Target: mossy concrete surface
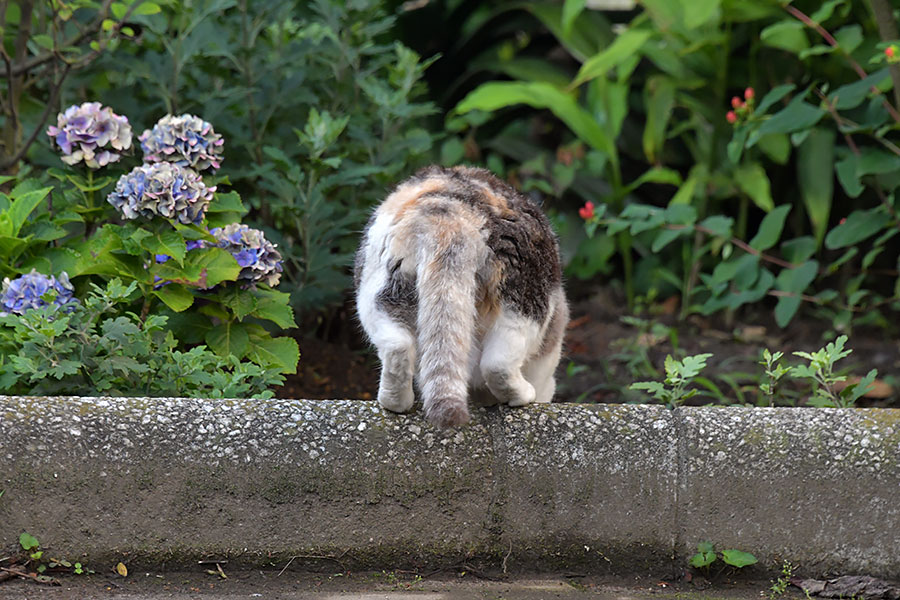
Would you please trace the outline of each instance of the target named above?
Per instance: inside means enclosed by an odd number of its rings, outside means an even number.
[[[777,568],[783,559],[803,565],[806,573],[897,575],[900,567],[900,411],[885,409],[820,409],[685,408],[672,411],[656,406],[602,405],[550,405],[476,410],[471,425],[444,432],[425,424],[420,411],[404,417],[384,412],[375,403],[358,401],[149,399],[139,398],[0,397],[0,547],[12,549],[22,531],[29,531],[56,554],[101,563],[127,559],[133,564],[173,567],[191,565],[202,559],[228,559],[232,565],[282,565],[293,558],[292,567],[331,570],[347,568],[435,568],[462,564],[518,570],[595,573],[665,571],[682,566],[700,541],[754,553],[766,567]]]

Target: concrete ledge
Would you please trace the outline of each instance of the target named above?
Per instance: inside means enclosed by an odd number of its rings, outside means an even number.
[[[470,426],[446,432],[431,429],[420,415],[388,415],[373,402],[347,401],[0,397],[0,546],[12,546],[22,531],[31,532],[56,553],[103,564],[123,559],[150,566],[186,566],[203,557],[229,558],[232,563],[282,565],[294,555],[296,568],[400,568],[485,563],[517,569],[595,572],[661,571],[682,565],[700,540],[751,552],[772,568],[785,559],[802,564],[807,574],[854,573],[890,576],[900,572],[900,409],[818,409],[686,408],[672,411],[656,406],[602,405],[555,405],[477,410]]]

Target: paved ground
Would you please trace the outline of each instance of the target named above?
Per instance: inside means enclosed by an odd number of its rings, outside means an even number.
[[[60,586],[48,586],[26,581],[0,583],[0,597],[4,600],[155,600],[171,599],[224,600],[252,599],[275,600],[336,600],[568,600],[592,598],[607,600],[756,600],[766,596],[769,582],[722,584],[704,590],[690,585],[674,585],[650,579],[548,578],[517,578],[506,581],[492,581],[466,575],[443,575],[439,578],[422,579],[413,575],[390,573],[360,573],[331,575],[285,573],[280,576],[276,573],[257,572],[229,573],[227,579],[203,573],[132,573],[126,578],[102,575],[62,578]],[[801,597],[790,593],[782,599]]]

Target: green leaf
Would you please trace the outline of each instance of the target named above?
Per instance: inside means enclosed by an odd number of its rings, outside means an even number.
[[[575,21],[584,9],[587,0],[565,0],[562,11],[562,27],[565,35],[570,35]]]
[[[790,156],[791,148],[791,144],[787,135],[783,134],[771,134],[760,138],[757,143],[760,150],[766,154],[772,161],[782,165],[786,164]]]
[[[285,293],[272,290],[263,291],[257,290],[258,295],[256,307],[252,314],[252,316],[262,319],[269,320],[273,322],[278,326],[284,329],[296,326],[292,309],[289,303],[290,295]]]
[[[680,371],[682,376],[686,379],[694,377],[700,373],[706,366],[706,360],[714,355],[707,353],[702,354],[691,356],[687,356],[681,361],[681,367]]]
[[[758,207],[767,212],[771,211],[774,207],[774,202],[771,195],[770,183],[765,170],[758,162],[750,162],[741,165],[734,172],[735,181],[740,189],[749,196]]]
[[[258,301],[251,291],[233,286],[220,292],[219,296],[223,304],[232,310],[237,318],[241,320],[246,316],[254,312],[257,308]]]
[[[799,94],[783,109],[773,115],[767,120],[754,132],[750,136],[747,147],[752,147],[761,137],[774,133],[789,133],[807,129],[813,126],[826,114],[827,110],[806,103],[804,99],[806,94]]]
[[[19,540],[20,546],[27,551],[38,548],[40,544],[37,539],[33,536],[26,532],[20,533]]]
[[[864,102],[870,95],[873,87],[877,87],[881,82],[890,77],[888,67],[871,74],[860,80],[842,86],[833,91],[828,97],[829,102],[833,104],[837,110],[845,110],[855,108]]]
[[[52,37],[46,34],[37,34],[32,36],[32,40],[39,46],[43,48],[48,50],[52,50],[54,46],[53,39]]]
[[[580,62],[597,53],[600,48],[611,42],[614,38],[609,21],[598,11],[594,10],[582,12],[572,23],[570,30],[566,31],[562,21],[563,11],[558,2],[545,2],[533,1],[521,5],[511,4],[515,11],[524,8],[530,12],[557,37],[568,52]]]
[[[288,337],[279,337],[275,338],[254,338],[250,344],[247,355],[250,359],[262,366],[269,366],[278,368],[283,374],[291,374],[296,373],[296,369],[300,356],[298,343],[292,338]]]
[[[782,254],[787,261],[795,264],[799,264],[807,260],[815,253],[817,246],[815,239],[810,236],[803,236],[783,242],[781,245]]]
[[[854,211],[847,217],[845,222],[834,227],[825,238],[825,246],[830,249],[836,249],[854,245],[882,231],[891,221],[890,217],[880,206],[872,209]]]
[[[646,121],[643,136],[643,149],[649,163],[657,162],[666,139],[666,132],[668,123],[673,111],[676,87],[675,82],[667,76],[651,76],[647,81],[644,92],[646,111]]]
[[[859,162],[859,158],[853,154],[849,154],[846,158],[835,163],[835,169],[838,179],[847,195],[853,198],[858,197],[865,189],[857,172]]]
[[[579,106],[574,97],[544,82],[490,82],[481,85],[466,96],[453,110],[458,114],[476,110],[492,111],[523,103],[536,108],[549,109],[568,126],[580,139],[596,149],[604,152],[611,157],[616,156],[615,144],[592,115]]]
[[[662,167],[652,167],[645,172],[634,181],[626,187],[626,192],[630,192],[642,185],[646,183],[661,183],[674,185],[678,186],[682,183],[680,174],[674,170]]]
[[[844,399],[844,402],[848,405],[850,405],[863,396],[872,388],[878,373],[877,369],[872,369],[856,384],[845,389],[847,395]]]
[[[815,12],[810,15],[810,19],[815,23],[821,24],[832,16],[835,9],[839,6],[846,4],[846,0],[828,0],[821,5]]]
[[[650,250],[655,253],[659,252],[666,246],[677,238],[692,232],[694,228],[686,228],[680,229],[662,229],[654,239]]]
[[[179,265],[183,264],[186,252],[186,243],[180,234],[174,230],[167,230],[161,233],[146,237],[141,240],[141,246],[152,254],[166,255],[172,257]]]
[[[225,249],[219,248],[209,248],[201,251],[194,251],[189,254],[186,262],[194,264],[201,268],[201,283],[203,287],[211,288],[224,281],[236,281],[241,269],[233,255]]]
[[[755,249],[760,251],[764,251],[774,246],[778,241],[782,232],[787,214],[791,211],[791,206],[786,204],[775,208],[765,216],[760,225],[758,232],[750,242],[750,246]]]
[[[7,213],[9,218],[7,231],[0,231],[4,235],[14,237],[18,235],[22,227],[27,220],[29,216],[52,189],[52,187],[47,187],[41,189],[29,191],[13,199]]]
[[[795,20],[783,20],[769,26],[764,29],[760,32],[760,41],[764,44],[773,47],[779,48],[790,52],[797,53],[809,47],[809,43],[804,29],[806,28],[802,22]]]
[[[833,178],[829,166],[833,164],[836,133],[834,129],[814,128],[798,150],[797,165],[798,182],[804,203],[817,243],[821,244],[826,231],[831,210],[833,193]]]
[[[752,554],[738,550],[732,549],[722,550],[722,559],[727,564],[735,567],[740,568],[754,564],[758,562],[757,558]]]
[[[194,297],[189,290],[180,284],[171,283],[153,291],[153,294],[161,300],[171,309],[176,312],[182,312],[191,306],[194,301]]]
[[[716,553],[709,551],[702,551],[692,556],[689,562],[689,565],[695,568],[704,568],[714,563],[716,559]]]
[[[233,322],[227,322],[216,326],[207,332],[205,339],[208,346],[218,355],[224,357],[233,356],[239,359],[244,357],[250,346],[250,342],[249,335],[243,325]]]
[[[793,84],[783,84],[773,88],[766,94],[763,97],[756,108],[756,114],[763,114],[772,106],[793,91],[797,86]]]
[[[694,29],[703,25],[714,18],[718,21],[720,13],[721,0],[690,0],[681,2],[681,6],[684,11],[683,17],[684,25],[687,29]]]
[[[133,13],[135,15],[152,15],[161,12],[161,9],[159,5],[153,2],[147,2],[145,1],[138,6]]]
[[[210,204],[207,212],[211,213],[230,212],[244,214],[248,211],[244,206],[238,193],[234,191],[224,193],[215,193],[214,199]]]
[[[782,270],[776,280],[776,287],[793,295],[779,297],[775,310],[776,323],[781,327],[785,327],[797,312],[802,301],[801,294],[816,277],[818,269],[818,261],[811,260],[796,268]]]
[[[721,215],[713,215],[703,220],[699,225],[701,227],[710,231],[711,235],[719,237],[729,238],[732,236],[733,218]]]
[[[629,29],[622,33],[606,48],[586,61],[582,66],[572,83],[570,87],[576,87],[587,81],[601,76],[605,76],[607,72],[635,54],[647,40],[650,36],[650,32],[645,30]]]

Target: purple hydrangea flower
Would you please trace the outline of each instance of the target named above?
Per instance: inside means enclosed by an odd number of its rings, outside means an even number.
[[[66,272],[61,272],[59,278],[43,275],[34,269],[29,273],[14,279],[4,278],[0,292],[0,316],[6,316],[11,313],[22,315],[29,309],[47,306],[47,302],[42,299],[43,295],[52,290],[56,291],[56,298],[52,301],[53,305],[70,310],[79,302],[74,296],[74,290]]]
[[[139,217],[151,218],[156,215],[175,220],[185,224],[199,224],[203,219],[216,187],[207,187],[198,173],[173,163],[163,162],[152,164],[145,164],[120,177],[115,189],[106,199],[127,219],[133,219]]]
[[[217,246],[228,250],[235,258],[242,269],[237,279],[248,281],[253,285],[260,283],[265,283],[274,287],[280,280],[282,269],[282,257],[273,244],[266,239],[262,231],[254,229],[242,224],[234,223],[221,228],[215,228],[209,231],[218,241]]]
[[[152,130],[145,130],[139,138],[144,154],[144,162],[172,162],[181,166],[191,167],[201,172],[208,168],[219,169],[224,141],[213,129],[211,124],[194,115],[184,114],[180,116],[166,115],[158,121]]]
[[[70,166],[82,161],[91,169],[96,169],[119,160],[122,152],[130,149],[132,140],[132,129],[126,117],[114,114],[111,108],[102,106],[99,102],[87,102],[80,105],[73,105],[64,112],[58,114],[57,125],[48,127],[47,133],[53,140],[62,153],[61,160]]]

